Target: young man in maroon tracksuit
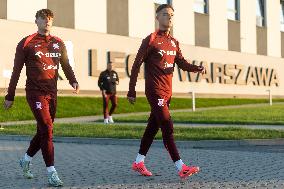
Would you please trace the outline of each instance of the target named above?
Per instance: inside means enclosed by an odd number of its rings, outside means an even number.
[[[148,101],[151,107],[151,113],[148,120],[148,124],[141,141],[139,152],[135,161],[132,166],[132,169],[145,176],[152,176],[151,172],[147,170],[144,164],[144,160],[147,153],[159,128],[161,128],[163,140],[164,144],[170,155],[178,170],[178,173],[181,178],[185,178],[199,171],[199,167],[185,165],[181,159],[174,141],[173,132],[173,123],[170,116],[169,109],[170,100],[172,95],[172,79],[175,63],[182,69],[186,71],[205,73],[205,69],[201,66],[196,66],[188,63],[183,57],[177,40],[170,35],[170,29],[172,25],[172,21],[174,10],[171,5],[163,4],[158,7],[156,11],[157,16],[156,17],[159,23],[159,30],[145,38],[142,42],[141,46],[136,56],[136,58],[132,68],[129,86],[129,90],[127,95],[129,102],[133,104],[136,99],[135,87],[139,70],[142,63],[145,62],[145,93]]]
[[[47,168],[48,176],[48,183],[52,186],[62,186],[63,182],[59,178],[54,166],[54,148],[52,139],[53,137],[53,124],[55,116],[57,103],[57,89],[58,69],[60,64],[70,84],[74,89],[75,94],[79,92],[79,86],[68,60],[66,48],[62,40],[57,37],[49,35],[53,21],[53,13],[48,9],[42,9],[37,12],[35,21],[38,27],[38,32],[22,39],[18,44],[15,55],[13,72],[11,78],[8,90],[8,93],[5,98],[4,108],[8,109],[12,106],[14,99],[16,86],[22,69],[25,63],[26,69],[26,74],[27,78],[26,83],[26,98],[37,122],[37,132],[31,141],[28,149],[25,155],[20,161],[20,165],[26,178],[33,178],[33,175],[30,170],[29,166],[33,156],[40,150],[42,151],[43,158]]]

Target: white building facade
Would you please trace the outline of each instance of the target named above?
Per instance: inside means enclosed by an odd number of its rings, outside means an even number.
[[[37,31],[34,23],[36,11],[43,8],[50,8],[55,14],[54,26],[52,34],[56,35],[71,44],[74,58],[74,70],[83,91],[94,92],[99,91],[97,84],[98,74],[106,68],[106,64],[110,61],[114,62],[115,68],[121,78],[118,88],[122,95],[127,93],[130,69],[142,39],[156,30],[157,25],[155,18],[155,9],[159,3],[171,3],[175,9],[174,24],[172,35],[180,41],[183,54],[191,63],[204,65],[207,69],[207,75],[202,75],[184,72],[176,66],[173,78],[173,93],[185,95],[192,91],[204,96],[246,96],[266,96],[269,89],[275,96],[284,97],[284,77],[282,73],[284,69],[284,2],[279,0],[153,0],[45,0],[0,0],[0,50],[0,88],[6,88],[9,82],[9,74],[13,67],[13,62],[16,44],[24,37]],[[143,71],[141,71],[137,85],[137,90],[141,95],[144,91]],[[66,80],[59,80],[58,84],[59,90],[63,92],[71,88]],[[25,89],[25,70],[23,69],[17,89]]]

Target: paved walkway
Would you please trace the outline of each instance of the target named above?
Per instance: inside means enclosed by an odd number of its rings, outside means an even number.
[[[130,166],[136,155],[139,146],[127,145],[123,145],[118,142],[118,144],[87,144],[65,143],[55,143],[55,154],[56,168],[65,183],[65,188],[81,188],[85,189],[98,188],[120,189],[127,188],[135,189],[142,188],[161,188],[186,189],[190,188],[201,189],[234,188],[249,189],[247,188],[268,189],[273,188],[284,189],[284,146],[269,146],[263,147],[259,146],[243,147],[194,148],[186,147],[180,147],[180,152],[184,162],[189,162],[200,166],[202,171],[196,175],[183,182],[178,178],[176,170],[165,149],[155,142],[149,152],[145,162],[149,169],[153,172],[154,176],[150,177],[142,177],[131,171]],[[46,172],[40,152],[34,157],[31,168],[35,176],[33,180],[24,179],[18,165],[18,160],[24,153],[28,145],[28,141],[22,141],[0,140],[0,189],[11,189],[48,188],[46,178]]]
[[[229,124],[208,124],[188,123],[175,123],[175,126],[188,127],[208,128],[217,127],[237,127],[241,128],[260,129],[261,129],[284,130],[284,125],[251,125]],[[79,123],[83,124],[86,123],[97,122],[103,119],[101,115],[97,115],[95,116],[83,116],[79,117],[63,118],[57,118],[55,119],[55,123]],[[197,111],[211,110],[218,109],[241,108],[248,107],[255,107],[270,106],[267,104],[249,104],[245,105],[241,105],[225,106],[217,107],[199,108],[195,110]],[[0,126],[11,126],[16,125],[35,124],[35,120],[28,120],[26,121],[16,121],[4,122],[0,122]],[[112,115],[117,118],[119,117],[136,116],[145,115],[149,115],[149,112],[137,112],[133,113],[129,113],[117,114]],[[136,125],[141,126],[141,125],[145,126],[147,124],[145,123],[133,122],[129,123],[123,122],[116,122],[116,124],[121,125]],[[191,109],[180,109],[178,110],[171,110],[171,113],[178,112],[190,112],[193,110]],[[284,103],[280,102],[281,103],[273,103],[276,104],[283,104],[284,106]]]

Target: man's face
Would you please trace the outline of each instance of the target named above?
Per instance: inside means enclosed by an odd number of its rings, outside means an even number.
[[[50,31],[53,23],[53,18],[51,17],[38,17],[35,22],[36,22],[37,25],[39,30],[41,31],[48,32]]]
[[[162,10],[158,12],[157,17],[156,17],[158,21],[160,26],[164,28],[171,28],[173,24],[173,19],[174,13],[172,9],[170,8],[166,8],[162,9]]]
[[[107,66],[107,70],[110,71],[112,70],[112,63],[108,63]]]

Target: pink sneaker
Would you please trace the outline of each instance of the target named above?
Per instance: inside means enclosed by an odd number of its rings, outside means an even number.
[[[152,176],[152,173],[149,171],[147,169],[144,164],[144,162],[136,163],[135,161],[132,165],[132,169],[135,171],[139,172],[141,175],[146,176]]]
[[[184,164],[183,165],[181,171],[178,172],[180,173],[178,173],[180,177],[180,178],[184,179],[190,176],[199,172],[200,171],[199,167],[193,166],[188,166]]]

